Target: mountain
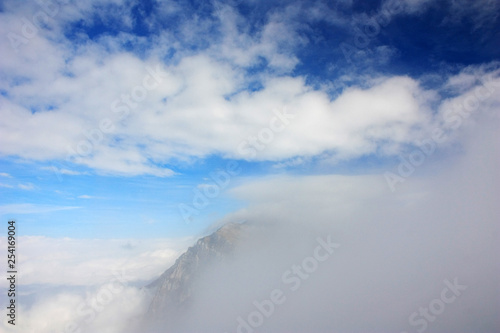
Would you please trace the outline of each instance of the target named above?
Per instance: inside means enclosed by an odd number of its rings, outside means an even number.
[[[147,312],[146,319],[152,325],[160,325],[163,329],[168,328],[172,329],[192,303],[193,298],[196,293],[196,278],[200,276],[207,267],[230,256],[235,244],[242,235],[242,230],[248,227],[246,224],[230,223],[225,225],[212,234],[198,240],[195,245],[191,247],[177,259],[175,263],[168,269],[156,280],[146,287],[153,290],[154,296]]]

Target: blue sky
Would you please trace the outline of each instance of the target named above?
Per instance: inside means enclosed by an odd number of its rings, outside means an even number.
[[[266,177],[284,175],[381,174],[397,165],[400,155],[410,151],[436,127],[441,127],[446,107],[481,84],[481,78],[498,72],[500,53],[499,3],[495,1],[408,0],[394,1],[118,1],[50,2],[45,7],[34,2],[1,1],[0,10],[1,47],[0,72],[0,190],[2,219],[18,219],[23,234],[75,238],[179,237],[199,233],[211,224],[248,203],[231,195],[229,189]],[[189,222],[184,217],[180,207],[192,206],[197,192],[208,188],[219,191]],[[226,170],[229,163],[237,163],[239,172],[230,176],[229,183],[215,189],[211,173]],[[452,139],[445,147],[438,148],[442,156],[458,151]],[[257,138],[259,147],[251,148],[251,137]]]

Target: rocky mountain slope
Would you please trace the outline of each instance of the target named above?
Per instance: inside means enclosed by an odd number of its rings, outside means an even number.
[[[184,314],[190,305],[196,291],[195,280],[208,266],[229,256],[246,225],[234,223],[230,223],[222,227],[212,234],[198,240],[195,245],[191,247],[177,259],[173,266],[168,269],[156,280],[146,287],[155,291],[154,295],[148,311],[146,320],[151,323],[159,324],[163,327],[171,327],[175,326],[175,322]]]

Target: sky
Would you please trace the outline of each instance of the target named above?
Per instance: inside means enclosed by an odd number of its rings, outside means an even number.
[[[0,1],[0,216],[3,221],[16,220],[24,258],[26,295],[31,295],[36,286],[78,288],[95,294],[115,269],[127,267],[136,286],[159,275],[197,238],[225,222],[286,219],[324,231],[352,235],[376,229],[367,216],[390,221],[379,226],[391,234],[395,248],[403,245],[393,239],[408,235],[393,223],[396,219],[421,225],[410,242],[416,248],[434,222],[447,221],[431,239],[429,249],[440,250],[438,237],[453,229],[454,241],[471,231],[471,246],[483,255],[497,250],[489,237],[498,234],[498,209],[494,199],[498,192],[498,113],[500,102],[500,2],[493,0],[441,0],[319,1],[270,0],[184,1],[96,0],[80,2],[57,0],[15,2]],[[43,297],[25,310],[32,326],[40,320],[37,305],[65,303]],[[86,298],[62,288],[66,304],[80,303]],[[487,261],[477,270],[498,278],[498,267]],[[128,286],[138,308],[145,302],[133,286]],[[53,282],[47,266],[66,272]],[[479,230],[473,233],[464,216],[476,221]],[[378,230],[368,243],[385,239],[384,232]],[[352,230],[348,218],[360,222]],[[451,251],[437,258],[449,260]],[[450,249],[461,250],[450,239]],[[325,222],[334,215],[340,222]],[[450,221],[459,217],[457,228]],[[66,255],[51,255],[62,250]]]
[[[67,2],[25,2],[21,5],[5,0],[1,6],[2,51],[0,91],[2,119],[0,139],[2,204],[0,210],[4,219],[22,218],[24,234],[57,237],[152,237],[158,234],[184,236],[196,233],[243,204],[226,195],[225,190],[244,179],[276,174],[330,174],[380,173],[398,163],[397,156],[427,137],[430,130],[440,125],[445,104],[454,100],[498,69],[498,2],[482,0],[466,6],[463,1],[329,1],[209,2],[95,1],[78,4]],[[224,169],[233,162],[240,166],[225,187],[216,183],[209,175]],[[211,185],[215,196],[200,210],[193,205],[197,190]]]

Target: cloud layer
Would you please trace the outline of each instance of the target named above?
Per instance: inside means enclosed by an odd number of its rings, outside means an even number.
[[[310,42],[303,32],[308,24],[326,20],[335,27],[347,27],[340,14],[319,3],[310,6],[297,2],[286,7],[285,13],[268,12],[263,22],[254,26],[233,7],[221,4],[216,6],[212,16],[184,21],[177,30],[161,29],[147,37],[139,37],[127,31],[133,23],[132,9],[127,6],[120,7],[125,15],[117,24],[125,30],[120,34],[103,33],[94,37],[78,33],[74,25],[78,19],[84,26],[96,24],[88,16],[98,10],[111,15],[106,19],[116,19],[116,4],[96,1],[85,5],[64,4],[53,8],[54,17],[25,44],[21,44],[17,53],[8,39],[2,39],[0,47],[7,51],[1,62],[0,109],[2,120],[0,154],[38,161],[58,161],[58,167],[70,174],[75,164],[111,174],[168,176],[175,173],[167,166],[175,162],[211,156],[258,161],[283,161],[296,157],[316,157],[343,160],[369,155],[392,156],[403,147],[422,139],[435,124],[443,87],[424,88],[420,80],[405,76],[388,76],[369,72],[364,82],[355,81],[333,99],[327,89],[310,85],[306,76],[293,74],[299,63],[296,53]],[[25,5],[15,9],[9,2],[4,6],[12,11],[2,12],[2,31],[19,34],[27,28],[19,16],[30,17],[47,9]],[[285,109],[295,116],[286,129],[269,140],[261,130],[268,128],[275,111]],[[272,142],[254,155],[237,148],[250,137]],[[154,15],[172,15],[182,9],[170,2],[161,5]],[[128,52],[122,48],[127,42],[144,43],[144,54]],[[160,17],[151,17],[145,24],[158,25]],[[413,6],[422,6],[422,2],[408,2],[407,10]],[[213,34],[202,33],[212,28]],[[173,49],[176,55],[166,56]]]
[[[484,113],[463,125],[456,138],[462,145],[462,155],[440,159],[430,157],[395,193],[391,191],[383,175],[355,176],[338,176],[272,177],[248,182],[232,190],[232,194],[249,202],[248,207],[228,216],[227,221],[247,220],[264,226],[242,245],[234,260],[219,265],[199,279],[200,290],[187,322],[180,324],[177,331],[232,332],[323,332],[327,331],[360,332],[372,331],[399,332],[433,331],[438,332],[491,332],[499,329],[500,323],[495,314],[498,308],[500,267],[491,254],[498,252],[499,214],[497,206],[500,184],[495,172],[500,160],[497,129],[499,124],[498,114]],[[320,237],[340,245],[328,258],[321,261],[312,259]],[[276,301],[272,307],[269,302],[274,297]]]
[[[52,238],[37,236],[23,236],[17,240],[17,253],[19,269],[16,283],[17,319],[15,328],[3,321],[0,327],[6,332],[18,331],[43,333],[58,332],[124,332],[139,325],[143,315],[148,308],[151,295],[143,286],[158,276],[173,263],[176,258],[193,242],[192,238],[181,239],[115,240]],[[8,288],[7,280],[2,280],[0,286],[4,294]],[[6,240],[4,236],[0,240],[0,246],[6,247]],[[7,305],[2,302],[2,308]]]
[[[19,259],[22,263],[21,282],[24,285],[44,284],[48,285],[85,286],[97,285],[110,279],[116,272],[124,270],[135,281],[148,281],[162,273],[192,241],[192,238],[181,239],[177,240],[161,239],[136,240],[132,239],[115,240],[56,238],[52,238],[40,236],[22,236],[19,240]],[[7,287],[7,281],[2,281],[0,287]],[[6,241],[4,236],[0,241],[5,246]]]

